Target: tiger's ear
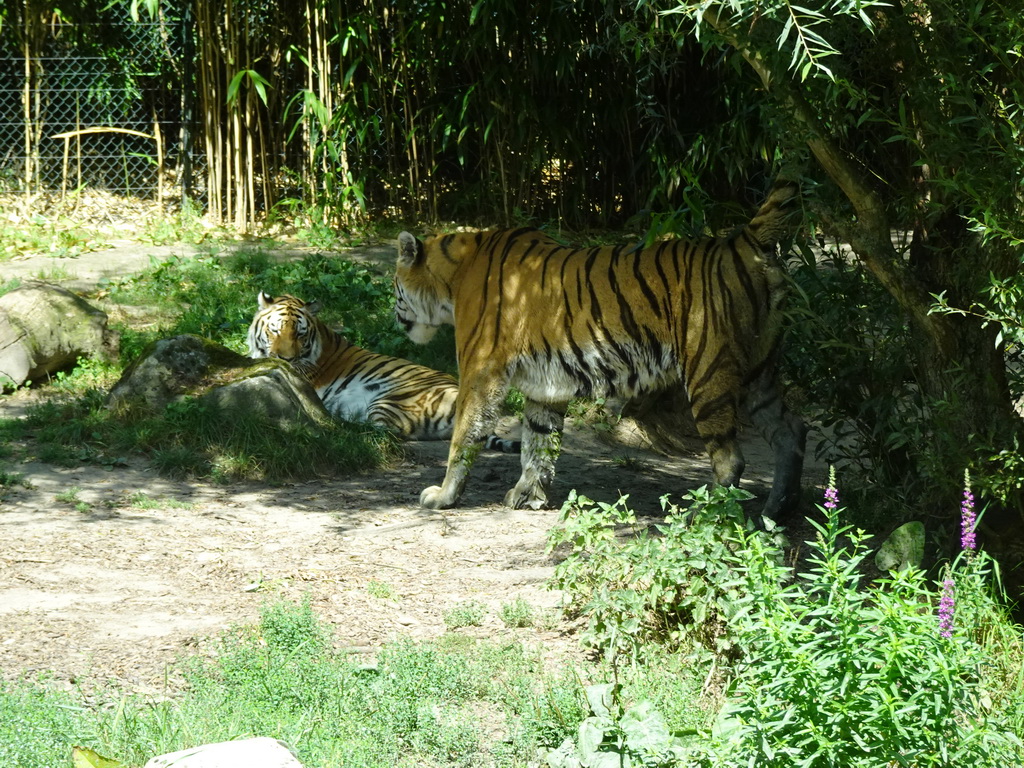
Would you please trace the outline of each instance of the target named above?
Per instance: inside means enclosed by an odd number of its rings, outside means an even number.
[[[258,292],[258,303],[260,310],[265,309],[270,306],[273,302],[273,297],[272,297],[263,291]]]
[[[303,309],[311,315],[316,316],[321,309],[321,305],[320,301],[315,301],[304,304]]]
[[[416,237],[408,232],[404,231],[398,235],[398,265],[406,268],[414,266],[423,250],[423,245]]]

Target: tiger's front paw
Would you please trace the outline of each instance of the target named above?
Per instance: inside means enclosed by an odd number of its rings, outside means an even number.
[[[422,491],[420,497],[420,505],[429,509],[443,509],[451,507],[455,500],[448,500],[445,495],[441,486],[431,486]]]
[[[518,484],[506,494],[504,501],[505,506],[515,509],[524,509],[539,510],[548,506],[548,502],[546,494],[542,489],[534,487],[528,487]]]

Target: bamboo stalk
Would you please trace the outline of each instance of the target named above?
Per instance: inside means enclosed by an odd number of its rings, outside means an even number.
[[[302,172],[303,191],[308,203],[312,201],[315,175],[315,140],[312,134],[314,129],[305,106],[302,121],[302,137],[305,163],[303,163]],[[306,41],[305,71],[307,93],[314,94],[313,41],[314,33],[311,23],[314,9],[313,0],[306,0],[304,29]]]
[[[163,160],[164,156],[162,134],[159,123],[158,116],[154,105],[152,109],[153,129],[156,145],[156,162],[157,184],[157,207],[162,210],[163,204]]]
[[[24,0],[23,60],[24,64],[23,115],[24,120],[25,184],[26,199],[30,194],[33,177],[33,158],[31,96],[32,72],[31,21],[32,15],[31,0]]]

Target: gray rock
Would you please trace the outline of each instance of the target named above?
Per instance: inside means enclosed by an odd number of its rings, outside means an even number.
[[[333,421],[309,383],[285,361],[274,359],[252,360],[211,341],[194,335],[183,335],[153,342],[125,372],[108,394],[107,407],[121,411],[140,409],[151,414],[163,410],[168,403],[190,397],[221,410],[260,414],[277,427],[284,428],[297,422],[312,426],[329,424]]]
[[[911,521],[897,528],[880,547],[875,558],[876,567],[881,571],[900,571],[910,568],[920,568],[923,561],[926,533],[924,524],[919,521]]]
[[[39,281],[31,281],[0,297],[0,389],[15,388],[31,381],[37,381],[73,366],[81,358],[116,359],[119,339],[107,326],[107,315],[70,291]]]

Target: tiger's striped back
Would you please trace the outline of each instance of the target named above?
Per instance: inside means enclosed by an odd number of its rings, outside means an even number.
[[[342,334],[330,328],[318,317],[319,302],[307,303],[289,294],[274,298],[260,291],[258,306],[248,332],[249,355],[254,358],[273,357],[287,360],[311,383],[328,411],[338,419],[369,422],[384,427],[407,439],[422,440],[442,440],[451,438],[458,387],[453,376],[401,359],[375,353],[348,342]],[[516,451],[519,443],[490,436],[486,447],[497,450]]]
[[[422,240],[401,232],[395,280],[396,318],[414,340],[429,338],[436,326],[448,322],[455,326],[462,389],[445,483],[425,490],[420,502],[432,507],[453,506],[464,487],[469,457],[458,442],[470,442],[487,426],[494,399],[512,385],[525,395],[523,476],[505,499],[510,506],[539,506],[546,503],[566,403],[573,397],[635,397],[683,382],[719,483],[737,484],[744,466],[737,440],[739,407],[744,404],[776,453],[776,479],[765,512],[771,517],[791,507],[798,495],[805,427],[782,404],[774,377],[782,332],[780,305],[786,278],[774,251],[777,240],[787,232],[796,184],[778,184],[746,226],[729,238],[667,241],[639,249],[626,246],[577,249],[562,245],[535,229],[518,229],[442,235]]]

